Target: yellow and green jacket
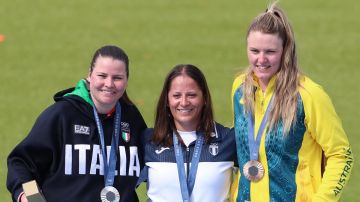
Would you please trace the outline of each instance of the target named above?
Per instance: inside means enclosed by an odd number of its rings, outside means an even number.
[[[240,75],[235,79],[232,89],[232,101],[237,110],[234,111],[238,162],[240,168],[232,188],[232,201],[250,201],[255,202],[272,201],[276,202],[283,201],[338,201],[345,185],[349,180],[354,160],[350,145],[339,118],[329,97],[320,86],[305,76],[301,78],[297,111],[297,120],[288,134],[283,136],[281,122],[278,128],[269,131],[265,130],[260,143],[259,154],[259,160],[264,167],[265,171],[264,177],[259,182],[251,182],[244,177],[242,169],[244,165],[249,159],[249,155],[247,131],[247,117],[244,112],[244,101],[241,88],[245,75]],[[257,134],[261,121],[274,91],[276,79],[276,74],[270,81],[264,93],[259,86],[255,93],[254,134]],[[323,154],[326,158],[326,165],[324,173],[321,169]]]

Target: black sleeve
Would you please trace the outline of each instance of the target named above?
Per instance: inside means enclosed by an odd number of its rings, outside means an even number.
[[[136,106],[134,105],[128,106],[129,108],[128,107],[129,110],[125,112],[130,120],[131,120],[131,124],[134,124],[135,132],[137,137],[135,138],[137,139],[136,144],[138,148],[138,152],[141,168],[141,170],[144,166],[144,151],[143,149],[144,147],[142,143],[142,136],[143,132],[147,129],[147,126],[140,112]]]
[[[131,112],[133,117],[131,119],[135,121],[137,131],[141,132],[138,134],[139,136],[140,141],[139,142],[140,145],[138,146],[142,146],[142,137],[144,132],[146,131],[147,127],[146,123],[137,107],[134,105]]]
[[[152,128],[149,128],[145,129],[142,133],[141,137],[142,151],[145,152],[145,148],[146,144],[150,142],[151,140],[151,138],[153,134],[154,129]]]
[[[147,129],[147,125],[140,112],[137,108],[135,108],[139,117],[138,123],[141,131],[145,131],[143,130]]]
[[[145,150],[146,145],[151,141],[151,139],[153,132],[153,128],[147,128],[142,132],[141,137],[140,143],[141,145],[141,152],[144,156],[144,166],[141,170],[141,173],[138,180],[136,187],[138,187],[142,182],[146,182],[148,179],[148,166],[145,165],[146,161],[146,157]]]
[[[232,138],[235,144],[234,150],[235,149],[234,164],[235,167],[239,167],[237,155],[237,151],[236,142],[235,137],[236,139],[235,132],[235,128],[233,127],[231,128],[230,128],[228,136]]]
[[[50,107],[39,116],[33,127],[27,137],[15,147],[8,157],[7,162],[8,166],[7,183],[7,188],[12,194],[13,200],[17,201],[19,195],[22,191],[22,184],[28,181],[35,179],[40,186],[46,176],[50,174],[49,169],[55,160],[54,157],[56,154],[55,150],[59,142],[56,138],[57,136],[59,122],[54,114],[52,107]]]

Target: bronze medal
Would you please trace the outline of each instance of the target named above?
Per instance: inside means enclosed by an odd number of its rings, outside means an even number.
[[[117,189],[112,186],[108,186],[104,187],[101,191],[100,197],[102,202],[119,202],[120,200],[120,195]]]
[[[243,170],[244,176],[249,180],[253,182],[257,182],[261,180],[263,178],[264,174],[264,169],[262,165],[259,161],[254,160],[250,160],[244,165]]]

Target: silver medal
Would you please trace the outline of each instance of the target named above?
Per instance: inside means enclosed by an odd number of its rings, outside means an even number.
[[[249,180],[255,182],[259,181],[263,178],[264,174],[264,169],[262,165],[259,161],[254,160],[250,160],[244,165],[243,170],[244,176]]]
[[[104,187],[101,191],[100,197],[102,202],[119,202],[120,200],[120,195],[117,189],[112,186],[108,186]]]

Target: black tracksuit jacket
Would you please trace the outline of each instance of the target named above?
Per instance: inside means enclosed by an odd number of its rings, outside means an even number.
[[[57,93],[54,97],[56,102],[45,110],[38,118],[27,137],[15,147],[8,157],[8,167],[7,186],[15,202],[22,191],[22,183],[32,180],[36,180],[47,201],[51,202],[62,201],[72,201],[76,202],[89,201],[100,201],[100,192],[104,186],[103,163],[97,126],[94,118],[92,106],[82,98],[76,95],[62,96],[67,93],[72,92],[73,88]],[[114,185],[119,191],[122,202],[139,201],[134,188],[143,165],[143,158],[140,134],[147,127],[142,117],[136,106],[126,104],[120,99],[122,109],[121,118],[121,127],[115,175]],[[105,143],[109,149],[113,132],[114,116],[100,115],[105,137]],[[126,141],[125,134],[129,135],[130,139]]]

